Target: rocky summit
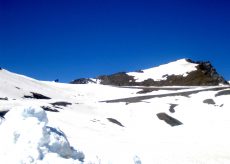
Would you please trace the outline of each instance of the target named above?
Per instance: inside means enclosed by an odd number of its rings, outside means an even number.
[[[216,70],[209,61],[194,61],[190,59],[183,59],[172,62],[145,70],[141,70],[134,72],[126,73],[128,72],[120,72],[109,75],[101,75],[93,79],[85,78],[77,79],[71,82],[73,84],[78,84],[99,83],[104,85],[127,86],[214,86],[222,84],[229,84]]]

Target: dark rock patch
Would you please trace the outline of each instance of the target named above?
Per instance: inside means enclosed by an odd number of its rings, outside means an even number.
[[[19,90],[21,89],[18,87],[14,87]]]
[[[215,93],[215,97],[226,95],[230,95],[230,90],[225,90],[221,91],[216,94]]]
[[[214,100],[212,99],[207,99],[202,102],[204,103],[214,105],[216,104]]]
[[[168,76],[170,75],[166,74],[161,77],[163,78],[168,78]]]
[[[138,70],[134,72],[140,73],[144,73],[144,71],[142,70]]]
[[[220,87],[218,88],[211,88],[198,90],[192,91],[186,91],[182,92],[170,93],[155,95],[149,95],[133,97],[124,98],[120,99],[108,100],[104,101],[100,101],[100,102],[113,103],[121,102],[130,103],[135,103],[140,102],[147,99],[158,98],[160,98],[172,96],[181,96],[188,97],[192,94],[195,94],[200,92],[209,91],[215,91],[222,90],[230,87]]]
[[[68,102],[62,101],[59,102],[51,103],[51,105],[56,106],[64,106],[65,107],[69,105],[71,105],[73,104]]]
[[[159,90],[157,89],[143,88],[145,89],[141,89],[143,90],[137,92],[137,94],[143,94],[148,93]]]
[[[175,113],[175,109],[174,108],[179,105],[177,104],[170,104],[170,106],[169,110],[171,113]]]
[[[150,78],[141,82],[136,82],[136,85],[143,86],[159,86],[157,81],[154,81],[154,80]]]
[[[0,100],[6,100],[7,102],[8,98],[7,97],[3,98],[0,97]]]
[[[40,107],[46,111],[53,112],[60,112],[56,109],[52,108],[48,106],[42,106]]]
[[[190,89],[189,88],[183,87],[178,87],[174,88],[170,87],[147,87],[149,88],[140,86],[139,87],[125,86],[126,87],[121,87],[123,88],[138,89],[142,89],[142,90],[137,92],[137,94],[141,94],[148,93],[155,91],[163,90],[174,91],[186,89]]]
[[[124,72],[118,72],[120,73],[116,73],[111,75],[104,75],[97,77],[101,82],[101,84],[105,85],[109,85],[124,86],[132,86],[136,85],[135,80],[133,76],[130,76]]]
[[[24,98],[28,98],[37,99],[51,99],[51,98],[38,93],[32,92],[30,93],[33,95],[25,95]]]
[[[123,127],[125,126],[120,123],[120,122],[113,118],[107,118],[107,120],[122,127]]]
[[[63,109],[63,108],[59,106],[55,106],[56,109]]]
[[[0,111],[0,117],[4,118],[5,114],[10,110],[5,110],[7,111]]]
[[[74,81],[70,82],[72,84],[82,84],[95,83],[94,81],[88,78],[79,78],[81,79],[72,80]]]
[[[159,119],[164,121],[171,126],[176,126],[184,124],[182,123],[178,120],[170,116],[165,113],[158,113],[157,116]]]

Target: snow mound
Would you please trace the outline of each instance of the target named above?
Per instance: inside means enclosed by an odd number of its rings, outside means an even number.
[[[196,66],[199,64],[197,64],[188,62],[186,59],[182,59],[162,65],[148,69],[146,69],[141,72],[134,72],[126,73],[129,75],[134,77],[136,81],[136,82],[140,82],[146,80],[150,78],[156,80],[154,81],[166,80],[167,78],[166,74],[167,75],[183,75],[184,77],[188,75],[189,72],[197,70]]]
[[[0,159],[7,163],[15,163],[13,164],[22,163],[72,163],[77,164],[82,163],[84,158],[84,154],[75,150],[73,147],[71,147],[64,133],[60,129],[48,126],[48,119],[45,111],[39,107],[19,107],[9,111],[5,116],[5,120],[0,127],[0,144],[3,149],[0,149]]]

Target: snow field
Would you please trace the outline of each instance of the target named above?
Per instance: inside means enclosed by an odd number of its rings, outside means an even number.
[[[188,96],[168,96],[159,98],[157,97],[136,102],[128,103],[124,102],[108,103],[101,101],[148,95],[160,95],[170,93],[177,93],[187,91],[192,91],[211,88],[216,89],[216,87],[197,87],[195,86],[176,91],[172,90],[159,90],[144,94],[136,94],[141,89],[133,88],[121,88],[96,84],[78,85],[66,84],[40,81],[3,70],[0,73],[0,98],[8,97],[8,100],[0,100],[0,111],[11,110],[5,115],[5,119],[1,118],[0,133],[0,155],[1,163],[11,164],[26,163],[51,164],[56,163],[64,164],[68,163],[101,164],[177,164],[226,164],[230,163],[230,140],[230,110],[230,95],[225,95],[217,97],[214,95],[219,91],[205,91],[192,94]],[[159,80],[166,73],[163,71],[173,70],[172,74],[179,74],[186,76],[187,72],[192,71],[196,65],[188,64],[184,59],[176,62],[167,64],[161,67],[162,71],[157,69]],[[172,127],[164,121],[158,119],[157,114],[162,112],[181,121],[183,125]],[[64,101],[72,104],[66,107],[60,106],[57,108],[60,112],[46,112],[39,107],[44,106],[55,107],[50,104],[58,101]],[[43,94],[51,98],[50,100],[43,100],[28,98],[23,98],[24,95],[30,95],[31,91]],[[137,73],[136,79],[142,80],[146,78],[144,74],[149,72],[148,76],[152,75],[153,70],[144,70],[143,77],[139,77],[143,73]],[[121,126],[108,120],[108,118],[117,119],[124,127]],[[212,99],[216,104],[209,104],[202,102],[207,99]],[[177,104],[174,109],[174,113],[169,111],[171,104]]]

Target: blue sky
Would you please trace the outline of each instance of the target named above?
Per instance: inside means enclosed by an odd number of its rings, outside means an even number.
[[[0,66],[11,71],[27,75],[37,79],[46,80],[53,80],[57,78],[61,81],[68,82],[76,78],[85,77],[93,77],[103,74],[109,74],[121,71],[132,71],[147,68],[182,58],[191,58],[195,60],[209,60],[226,79],[230,79],[230,9],[230,2],[221,0],[154,0],[150,1],[142,0],[19,0],[0,0]]]

